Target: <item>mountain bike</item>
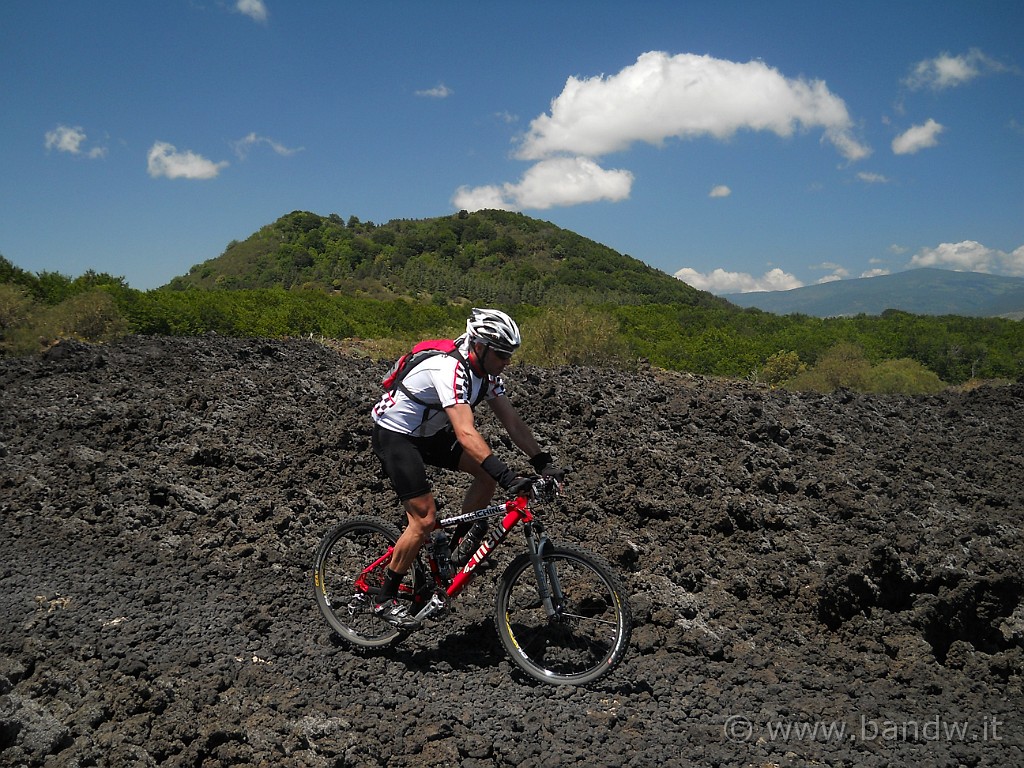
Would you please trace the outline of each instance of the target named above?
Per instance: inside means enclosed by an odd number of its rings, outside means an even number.
[[[488,507],[441,520],[401,585],[398,599],[410,601],[409,611],[422,623],[441,619],[449,612],[451,601],[464,590],[514,528],[521,525],[527,550],[513,559],[499,578],[494,609],[497,634],[510,658],[533,679],[550,684],[584,685],[595,681],[614,669],[625,656],[632,630],[632,613],[620,579],[603,559],[571,545],[555,545],[549,538],[532,505],[552,501],[561,488],[553,478],[535,479],[526,493]],[[374,615],[372,610],[383,581],[383,574],[400,533],[396,526],[373,516],[359,516],[338,523],[325,535],[316,552],[313,581],[317,604],[332,629],[346,641],[362,648],[378,648],[395,643],[414,630],[398,630]],[[448,530],[487,518],[500,518],[500,525],[492,525],[464,564],[453,566],[449,556]]]

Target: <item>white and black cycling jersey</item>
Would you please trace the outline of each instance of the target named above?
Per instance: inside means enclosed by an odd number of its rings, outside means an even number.
[[[479,376],[455,356],[441,353],[429,357],[419,363],[405,375],[402,381],[403,387],[384,394],[372,410],[372,419],[381,427],[397,433],[427,438],[450,425],[444,409],[455,404],[464,403],[473,405],[505,394],[504,380],[499,376]],[[463,357],[468,359],[468,344],[460,348]]]

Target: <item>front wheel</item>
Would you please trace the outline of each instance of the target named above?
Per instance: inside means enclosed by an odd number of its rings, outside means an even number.
[[[397,528],[379,519],[370,517],[356,517],[338,524],[330,530],[321,542],[316,553],[313,571],[313,586],[318,607],[334,631],[347,641],[363,647],[380,647],[394,642],[401,633],[374,615],[372,611],[383,582],[384,569],[389,562],[394,544],[400,535]],[[414,608],[421,597],[417,588],[423,583],[419,568],[414,567],[405,578],[400,588],[399,599],[409,600]]]
[[[513,660],[531,677],[544,683],[583,685],[594,681],[611,671],[625,655],[632,629],[632,614],[621,583],[608,565],[594,556],[570,546],[547,547],[542,556],[542,573],[539,581],[529,554],[519,555],[506,569],[499,584],[496,605],[496,625],[501,642]],[[549,615],[542,598],[544,594],[551,595],[554,613]]]

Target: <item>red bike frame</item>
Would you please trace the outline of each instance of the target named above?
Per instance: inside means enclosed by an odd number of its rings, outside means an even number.
[[[532,523],[533,515],[529,507],[529,498],[525,496],[519,497],[479,510],[438,521],[436,528],[443,528],[463,522],[470,522],[504,513],[500,528],[488,532],[468,561],[454,576],[445,591],[449,597],[454,597],[460,593],[470,581],[477,566],[488,558],[518,523]],[[430,561],[431,571],[436,583],[441,587],[445,584],[435,560],[431,556]]]
[[[529,506],[530,496],[520,495],[512,499],[477,510],[437,521],[434,530],[491,517],[502,516],[500,526],[488,533],[464,565],[448,581],[442,573],[432,551],[429,547],[426,554],[434,587],[425,595],[423,583],[415,586],[403,584],[399,587],[400,594],[412,599],[416,610],[416,618],[421,621],[446,610],[448,601],[461,593],[472,579],[478,566],[487,560],[518,523],[532,524],[535,518]],[[371,584],[378,581],[380,570],[386,566],[394,552],[394,545],[390,545],[385,552],[361,572],[355,580],[356,590],[373,595],[376,589]],[[528,535],[528,546],[531,556],[536,557],[544,545]],[[550,596],[544,602],[550,609]]]

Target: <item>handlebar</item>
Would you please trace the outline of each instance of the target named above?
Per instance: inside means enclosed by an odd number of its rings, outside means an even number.
[[[562,485],[559,481],[552,477],[539,476],[531,479],[531,484],[527,494],[520,494],[520,496],[526,496],[529,500],[545,502],[553,500],[561,491]]]

